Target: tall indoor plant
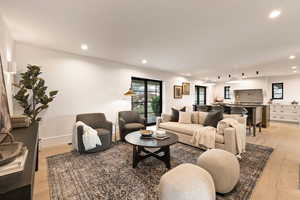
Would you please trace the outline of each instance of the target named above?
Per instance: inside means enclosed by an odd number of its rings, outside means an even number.
[[[59,91],[51,91],[47,94],[47,86],[45,86],[45,80],[40,77],[41,73],[40,67],[35,65],[27,65],[27,71],[21,74],[21,79],[18,84],[13,84],[19,89],[14,98],[21,106],[24,110],[24,114],[30,118],[32,122],[39,121],[42,119],[39,115],[41,112],[49,107],[49,103],[53,101],[58,92]]]

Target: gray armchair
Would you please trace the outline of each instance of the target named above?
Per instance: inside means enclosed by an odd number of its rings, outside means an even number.
[[[80,126],[77,128],[77,135],[78,147],[79,153],[92,153],[100,151],[107,149],[111,146],[112,142],[112,128],[113,126],[111,122],[107,121],[105,115],[102,113],[88,113],[86,114],[81,114],[76,116],[76,122],[81,121],[96,130],[101,141],[102,145],[88,151],[85,151],[85,147],[84,147],[82,139],[83,132],[83,128],[84,127]]]
[[[125,137],[128,133],[146,128],[145,123],[145,119],[140,116],[137,112],[133,111],[122,111],[118,113],[119,125],[119,131],[121,139],[123,142],[125,139]]]

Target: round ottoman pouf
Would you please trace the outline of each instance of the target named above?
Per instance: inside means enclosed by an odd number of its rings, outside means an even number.
[[[238,183],[240,175],[240,167],[239,162],[235,155],[229,152],[219,149],[210,149],[212,150],[208,150],[199,156],[197,163],[198,165],[209,172],[213,178],[216,191],[216,192],[225,194],[226,193],[230,192],[235,186]]]
[[[160,200],[194,200],[198,199],[205,200],[216,200],[216,194],[213,180],[211,176],[207,171],[196,165],[190,164],[182,164],[169,171],[161,177],[159,187],[160,196]]]

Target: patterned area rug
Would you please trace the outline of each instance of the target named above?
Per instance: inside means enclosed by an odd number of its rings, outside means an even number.
[[[140,162],[136,169],[132,169],[132,146],[128,144],[120,143],[115,145],[107,151],[94,154],[82,155],[72,152],[53,156],[48,158],[48,167],[49,183],[51,200],[94,200],[98,199],[105,200],[117,200],[121,199],[134,200],[158,200],[158,186],[160,178],[167,170],[162,162],[154,158],[149,158]],[[217,195],[217,200],[245,200],[249,199],[253,189],[269,158],[273,150],[272,148],[251,144],[247,144],[247,151],[240,162],[241,168],[241,175],[239,183],[231,193],[224,195]],[[183,163],[196,163],[196,160],[203,151],[196,148],[178,143],[178,144],[171,146],[171,162],[172,168]]]

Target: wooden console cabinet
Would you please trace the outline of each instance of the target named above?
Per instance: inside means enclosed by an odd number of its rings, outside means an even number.
[[[38,166],[38,124],[32,124],[29,128],[24,128],[14,129],[12,132],[16,140],[22,142],[26,145],[28,150],[28,154],[27,158],[23,172],[15,173],[0,177],[0,200],[32,200],[33,191],[34,185],[34,176]]]

